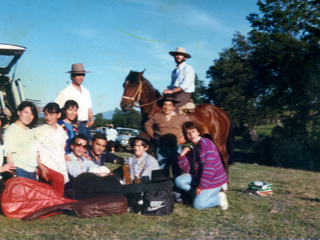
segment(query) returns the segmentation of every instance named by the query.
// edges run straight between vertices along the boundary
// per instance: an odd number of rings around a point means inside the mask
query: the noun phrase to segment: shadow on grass
[[[301,198],[301,200],[309,201],[316,202],[320,202],[320,199],[318,198]]]

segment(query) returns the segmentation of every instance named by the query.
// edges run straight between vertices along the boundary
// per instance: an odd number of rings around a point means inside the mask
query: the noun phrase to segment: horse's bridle
[[[145,106],[150,105],[158,101],[164,97],[162,96],[158,99],[150,103],[145,104],[141,105],[136,105],[139,103],[141,96],[142,92],[142,88],[144,81],[142,81],[139,79],[138,78],[139,82],[139,85],[137,89],[137,90],[133,96],[134,97],[122,96],[122,98],[127,99],[132,101],[132,106],[135,107],[140,107],[140,108]],[[137,100],[136,98],[137,96]]]

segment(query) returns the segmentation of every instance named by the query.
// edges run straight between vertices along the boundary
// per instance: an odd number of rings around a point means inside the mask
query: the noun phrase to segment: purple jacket
[[[194,174],[196,181],[198,184],[197,188],[202,190],[206,189],[210,189],[219,187],[228,182],[227,176],[224,168],[221,161],[219,153],[214,143],[210,139],[206,138],[201,138],[196,146],[189,152],[184,156],[180,156],[178,159],[178,164],[182,171],[186,173],[192,173],[191,169],[190,164],[193,160],[193,156],[195,155],[194,168]],[[196,151],[194,154],[194,149],[198,149]]]

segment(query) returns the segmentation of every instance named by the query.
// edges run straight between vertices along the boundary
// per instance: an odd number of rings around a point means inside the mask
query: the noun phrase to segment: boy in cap
[[[180,101],[176,105],[176,112],[181,107],[187,103],[191,98],[191,93],[195,91],[195,73],[192,67],[184,62],[192,56],[187,53],[185,48],[179,47],[174,51],[169,52],[170,55],[173,56],[177,65],[176,66],[172,73],[172,79],[170,88],[163,91],[163,94],[172,94],[175,100]]]
[[[139,135],[133,138],[130,138],[129,142],[134,149],[134,155],[129,158],[129,166],[131,178],[132,182],[134,180],[135,176],[137,176],[141,177],[142,181],[151,180],[152,172],[153,170],[157,170],[159,169],[159,165],[157,160],[147,153],[148,148],[149,150],[150,141],[150,137],[145,133],[141,132]]]

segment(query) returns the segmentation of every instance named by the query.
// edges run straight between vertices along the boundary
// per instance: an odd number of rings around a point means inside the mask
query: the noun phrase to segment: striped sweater
[[[206,138],[201,138],[198,143],[194,145],[194,149],[192,149],[184,156],[180,156],[178,159],[178,164],[182,171],[186,173],[190,173],[194,175],[196,181],[197,187],[202,190],[206,189],[210,189],[219,187],[228,182],[225,170],[222,164],[219,153],[215,145],[210,139]],[[194,172],[191,168],[194,159]]]

